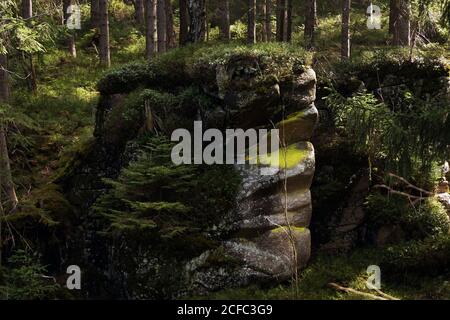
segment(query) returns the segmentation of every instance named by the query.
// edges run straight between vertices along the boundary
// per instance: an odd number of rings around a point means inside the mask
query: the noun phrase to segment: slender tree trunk
[[[292,9],[293,7],[292,0],[287,0],[286,7],[286,11],[285,9],[286,15],[286,25],[285,40],[286,42],[290,42],[292,38]]]
[[[315,33],[316,19],[317,5],[316,0],[306,0],[305,5],[305,28],[304,32],[305,46],[307,50],[313,49],[315,45]]]
[[[256,23],[255,19],[256,9],[256,0],[248,0],[248,11],[247,16],[248,20],[247,27],[247,42],[250,44],[255,44],[256,42]]]
[[[276,16],[277,16],[276,23],[276,40],[280,42],[282,42],[284,38],[285,22],[285,6],[286,0],[277,0],[277,6],[276,11],[277,9]]]
[[[394,34],[396,21],[398,18],[399,14],[397,4],[397,0],[390,0],[389,7],[390,8],[389,15],[389,34]]]
[[[350,36],[350,14],[351,0],[343,0],[342,15],[342,22],[341,45],[341,55],[342,59],[346,59],[350,58],[351,51]]]
[[[135,19],[137,23],[139,26],[143,26],[144,24],[145,17],[144,8],[144,0],[134,0],[135,15]]]
[[[265,10],[264,22],[264,26],[266,37],[266,41],[270,42],[272,39],[272,5],[271,0],[264,0],[265,2],[264,6]]]
[[[8,202],[8,207],[12,212],[17,207],[18,201],[13,182],[12,177],[10,165],[10,161],[8,151],[5,128],[2,119],[0,119],[0,193],[4,190],[6,194]],[[10,93],[9,84],[9,76],[7,70],[7,55],[0,55],[0,103],[8,101]],[[2,207],[1,209],[3,210],[3,206],[0,204]]]
[[[395,6],[396,6],[395,10],[399,15],[396,17],[393,28],[394,26],[393,44],[400,46],[409,46],[411,43],[411,5],[410,0],[395,0]]]
[[[162,53],[166,52],[167,48],[167,30],[166,19],[165,0],[157,0],[157,30],[158,52]]]
[[[27,63],[26,59],[28,59],[30,76],[29,79],[29,85],[30,89],[33,93],[37,91],[37,81],[35,68],[32,54],[26,54],[24,61],[25,65]],[[32,22],[28,20],[33,16],[33,11],[32,0],[22,0],[22,18],[23,18],[28,21],[26,22],[29,24]]]
[[[180,14],[180,25],[179,38],[179,42],[181,46],[185,45],[189,40],[189,18],[188,5],[187,0],[179,0]]]
[[[0,55],[0,101],[4,101],[8,100],[10,94],[9,79],[9,75],[7,71],[8,65],[7,60],[7,56],[5,55]]]
[[[189,41],[193,43],[204,41],[206,31],[205,27],[206,23],[206,4],[205,0],[188,0],[188,3],[190,20]]]
[[[220,30],[220,38],[223,40],[229,40],[231,39],[230,26],[230,6],[229,0],[222,0],[219,2],[220,22],[219,28]]]
[[[111,66],[109,35],[109,20],[108,9],[109,7],[108,0],[99,0],[99,14],[100,22],[99,20],[100,30],[100,62],[102,66],[109,67]]]
[[[72,57],[76,58],[77,54],[76,47],[75,39],[75,35],[70,31],[69,30],[70,34],[68,36],[67,40],[68,50]],[[67,12],[70,5],[72,5],[74,1],[72,0],[63,0],[63,24],[66,25],[69,15]]]
[[[92,28],[98,28],[99,26],[99,0],[91,0],[90,3],[90,23]]]
[[[24,19],[28,19],[33,16],[33,11],[32,0],[22,0],[22,16]]]
[[[156,50],[157,28],[156,20],[157,8],[157,0],[145,0],[145,10],[146,42],[146,58],[150,61],[154,57]]]
[[[172,0],[165,0],[166,21],[166,25],[167,43],[166,48],[168,49],[175,48],[176,46],[176,35],[174,27],[173,11],[173,7],[171,1]]]

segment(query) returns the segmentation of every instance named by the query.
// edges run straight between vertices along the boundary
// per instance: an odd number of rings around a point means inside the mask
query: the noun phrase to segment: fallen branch
[[[398,299],[393,297],[389,295],[385,294],[378,290],[376,292],[383,296],[382,297],[372,294],[356,290],[355,289],[341,286],[335,283],[329,283],[329,286],[334,289],[338,291],[359,295],[369,299],[386,301],[389,300],[400,300]]]
[[[402,182],[408,186],[410,188],[420,192],[427,195],[432,196],[433,194],[432,192],[425,190],[416,186],[415,186],[405,179],[399,176],[392,173],[390,173],[389,176],[398,180]]]

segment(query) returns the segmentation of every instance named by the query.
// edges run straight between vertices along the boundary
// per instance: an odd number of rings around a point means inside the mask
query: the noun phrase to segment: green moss
[[[311,152],[309,148],[300,149],[298,145],[291,145],[286,148],[280,148],[278,152],[278,159],[271,154],[259,156],[259,160],[260,164],[275,167],[291,169],[303,162],[308,156]]]
[[[285,233],[288,232],[289,228],[287,227],[281,227],[271,230],[271,233],[277,234],[281,233]],[[295,232],[304,233],[306,230],[307,229],[303,227],[299,227],[291,226],[290,229]]]

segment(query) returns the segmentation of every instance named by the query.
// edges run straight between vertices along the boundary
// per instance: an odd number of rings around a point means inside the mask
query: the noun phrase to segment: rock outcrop
[[[101,96],[96,118],[95,140],[89,149],[61,180],[70,201],[80,208],[84,223],[85,236],[84,243],[88,258],[87,264],[94,278],[105,277],[127,297],[152,298],[159,292],[158,297],[176,297],[186,294],[200,294],[231,287],[263,282],[288,280],[297,268],[305,267],[309,259],[311,250],[311,237],[309,228],[312,212],[310,188],[315,170],[314,146],[309,142],[318,119],[318,112],[314,104],[316,92],[316,74],[305,62],[305,55],[292,52],[286,47],[264,50],[238,47],[211,53],[194,50],[184,57],[178,52],[162,56],[149,66],[133,66],[112,72],[99,82]],[[282,147],[278,150],[280,162],[260,161],[258,165],[236,165],[235,169],[241,178],[240,188],[234,199],[235,207],[202,233],[216,243],[215,247],[189,259],[173,263],[169,253],[155,257],[151,251],[125,259],[127,255],[133,254],[126,244],[127,239],[122,237],[122,248],[112,248],[96,232],[99,226],[91,209],[97,198],[107,190],[102,178],[115,178],[135,155],[141,133],[150,126],[159,133],[170,137],[173,129],[182,128],[192,131],[193,121],[203,121],[203,129],[252,128],[278,128]],[[149,274],[150,282],[132,285],[128,279],[147,274],[150,270],[158,270],[157,274]],[[165,281],[174,281],[163,288],[153,288],[151,282],[160,276]],[[127,260],[139,270],[117,263],[110,252],[115,251],[115,257],[121,256],[120,261]],[[161,274],[170,270],[176,277]],[[260,174],[263,169],[273,174]]]
[[[242,178],[240,191],[236,198],[236,207],[224,220],[222,228],[227,231],[228,237],[223,243],[220,249],[222,254],[238,262],[238,266],[228,270],[222,266],[204,267],[208,257],[216,252],[208,252],[190,262],[187,267],[192,286],[209,291],[221,289],[222,283],[234,283],[238,285],[246,285],[255,281],[263,281],[286,280],[293,276],[296,269],[306,266],[311,254],[311,236],[308,228],[311,220],[312,210],[310,189],[315,169],[315,157],[313,145],[309,142],[318,119],[318,111],[314,105],[316,78],[315,72],[310,68],[292,70],[291,76],[282,83],[261,82],[256,71],[261,69],[257,58],[246,57],[245,59],[230,59],[226,65],[222,65],[217,68],[217,94],[224,100],[227,109],[232,110],[233,124],[247,128],[254,128],[274,119],[274,115],[288,111],[289,115],[275,125],[279,132],[281,144],[278,157],[279,162],[275,164],[261,161],[259,165],[235,166]],[[262,169],[272,173],[268,175],[262,173]]]

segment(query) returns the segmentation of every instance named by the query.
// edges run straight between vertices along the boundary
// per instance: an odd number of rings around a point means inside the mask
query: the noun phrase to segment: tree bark
[[[220,30],[220,39],[223,40],[227,40],[227,41],[231,39],[230,26],[230,6],[229,0],[222,0],[219,2],[220,22],[219,28]]]
[[[4,101],[8,100],[10,94],[9,81],[9,75],[7,71],[8,66],[7,59],[7,55],[0,55],[0,101]]]
[[[144,0],[134,0],[135,15],[135,19],[138,25],[140,26],[144,25],[145,18],[144,7]]]
[[[187,0],[179,0],[180,14],[180,25],[179,38],[179,42],[181,46],[185,45],[189,40],[189,18],[188,5]]]
[[[32,0],[22,0],[22,16],[24,19],[28,19],[33,16],[33,11]]]
[[[205,40],[206,30],[205,25],[206,27],[206,4],[205,0],[188,0],[188,3],[190,20],[189,41],[193,43],[201,42]]]
[[[396,21],[399,15],[397,5],[397,0],[390,0],[389,7],[390,8],[389,15],[389,34],[394,34],[395,27]]]
[[[98,28],[99,26],[99,0],[91,0],[90,3],[90,23],[92,28]]]
[[[305,46],[307,50],[310,50],[314,48],[315,44],[315,33],[316,19],[317,5],[316,0],[306,0],[305,7],[305,27],[304,34]]]
[[[75,35],[70,31],[69,30],[70,34],[68,36],[67,40],[68,50],[72,57],[76,58],[77,54],[76,47],[75,39]],[[72,5],[74,1],[72,0],[63,0],[63,24],[66,25],[69,15],[67,12],[70,5]]]
[[[285,6],[286,0],[277,0],[277,6],[276,11],[277,9],[276,16],[277,16],[276,23],[276,40],[279,42],[283,42],[284,38],[285,22]]]
[[[350,14],[351,0],[343,0],[342,15],[342,21],[341,44],[341,57],[342,59],[346,59],[350,58],[351,51],[350,36]]]
[[[290,42],[292,38],[292,9],[293,7],[292,0],[287,0],[286,6],[286,25],[285,40],[286,42]]]
[[[156,21],[157,7],[157,0],[145,0],[145,7],[144,5],[145,10],[146,44],[146,57],[150,62],[154,56],[156,51],[157,27]]]
[[[111,63],[110,53],[109,28],[109,23],[108,6],[109,8],[108,0],[99,0],[99,14],[100,22],[99,20],[100,30],[100,62],[102,66],[106,67],[110,67]]]
[[[6,132],[3,121],[0,120],[0,193],[4,190],[6,194],[8,202],[7,204],[7,208],[14,211],[18,203],[18,199],[15,191],[15,187],[12,178],[10,163],[6,138]],[[9,84],[9,76],[7,70],[7,55],[0,55],[0,103],[8,101],[10,93]],[[1,208],[3,211],[3,205],[1,204]]]
[[[166,49],[176,48],[176,35],[174,27],[173,11],[173,7],[171,1],[172,0],[165,0],[166,23],[166,32],[167,38],[166,43]]]
[[[247,18],[248,18],[247,25],[247,42],[250,44],[255,44],[256,42],[256,23],[255,19],[256,11],[256,0],[248,0],[248,7]]]
[[[394,19],[393,32],[393,44],[399,46],[410,46],[411,42],[411,5],[410,0],[395,0],[395,7],[394,11],[398,14]]]
[[[167,48],[167,30],[166,19],[165,0],[157,0],[157,31],[158,53],[162,53],[166,52]]]
[[[272,39],[272,5],[271,0],[265,0],[265,6],[264,4],[265,10],[264,25],[266,37],[266,41],[270,42]]]
[[[29,84],[30,89],[33,93],[37,91],[37,80],[35,68],[32,54],[25,54],[24,57],[24,64],[26,64],[26,62],[27,58],[29,62],[29,73],[30,71]],[[26,20],[27,20],[27,24],[31,24],[30,23],[29,19],[33,16],[33,11],[32,0],[22,0],[22,18]]]

